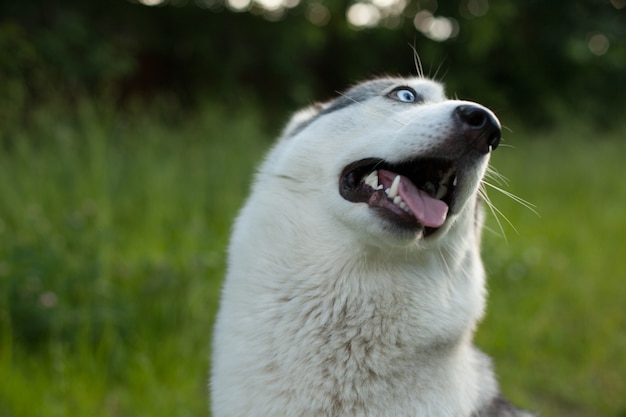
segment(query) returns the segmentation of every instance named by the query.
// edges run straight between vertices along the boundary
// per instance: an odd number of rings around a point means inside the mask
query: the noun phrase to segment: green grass
[[[0,156],[0,337],[0,416],[131,416],[152,415],[175,416],[207,415],[207,382],[210,332],[224,266],[224,252],[232,219],[248,188],[250,175],[267,144],[255,131],[260,123],[251,112],[245,112],[234,121],[230,113],[213,105],[202,110],[181,119],[174,108],[159,108],[122,114],[86,100],[78,104],[77,110],[46,108],[35,113],[27,128],[3,132],[4,149]]]
[[[207,382],[211,325],[216,309],[230,224],[247,191],[251,174],[270,141],[260,132],[261,118],[251,108],[234,111],[208,104],[187,115],[163,102],[118,113],[109,106],[85,99],[74,106],[47,106],[33,110],[27,123],[0,127],[0,416],[208,416]],[[626,184],[623,180],[624,131],[605,135],[586,129],[565,128],[546,133],[523,132],[507,135],[507,142],[515,147],[503,147],[494,153],[493,165],[511,181],[505,188],[537,205],[538,215],[494,191],[489,194],[518,231],[504,223],[505,238],[491,215],[484,238],[484,256],[489,274],[490,298],[488,314],[479,331],[476,343],[494,357],[504,392],[516,402],[545,416],[626,416],[626,329],[624,273]]]
[[[487,232],[483,252],[490,278],[491,293],[488,316],[479,333],[479,344],[494,355],[505,391],[518,401],[548,416],[626,416],[626,341],[625,288],[626,220],[624,209],[626,197],[623,156],[626,152],[625,132],[599,132],[577,126],[546,133],[510,134],[508,140],[516,149],[503,148],[494,153],[493,165],[510,180],[509,190],[535,204],[539,216],[494,191],[490,193],[494,202],[517,229],[517,233],[505,225],[506,241]],[[491,216],[489,225],[492,230],[499,230]]]

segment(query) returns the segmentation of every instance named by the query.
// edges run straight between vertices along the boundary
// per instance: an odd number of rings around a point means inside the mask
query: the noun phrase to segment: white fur
[[[298,125],[319,112],[313,107],[297,114],[260,168],[251,194],[236,222],[230,246],[228,270],[215,329],[212,376],[213,417],[380,416],[468,416],[499,393],[488,359],[471,345],[472,334],[483,313],[485,301],[484,271],[479,255],[479,237],[476,231],[476,194],[488,161],[488,154],[476,166],[459,193],[460,206],[437,233],[425,239],[421,233],[410,233],[391,226],[366,205],[346,201],[338,194],[338,178],[343,168],[353,161],[372,156],[394,161],[426,153],[452,133],[451,113],[460,102],[446,99],[439,84],[419,78],[401,81],[425,96],[426,103],[411,107],[379,97],[326,114],[298,132]]]

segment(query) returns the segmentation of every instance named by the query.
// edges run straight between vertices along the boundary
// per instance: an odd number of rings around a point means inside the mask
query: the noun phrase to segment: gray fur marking
[[[314,116],[302,123],[293,130],[290,136],[294,136],[299,133],[314,122],[320,117],[342,109],[352,105],[361,103],[367,100],[380,95],[384,91],[401,80],[399,79],[377,79],[360,84],[343,93],[337,98],[330,102],[331,103]]]
[[[354,104],[361,103],[371,98],[378,96],[388,88],[395,84],[400,80],[384,79],[374,80],[359,85],[350,89],[332,102],[332,104],[317,115],[318,116],[336,111]]]

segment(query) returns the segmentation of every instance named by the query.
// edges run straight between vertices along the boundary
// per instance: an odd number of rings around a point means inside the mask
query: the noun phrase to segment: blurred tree
[[[416,74],[412,48],[418,51],[427,74],[445,77],[449,93],[477,100],[528,123],[546,123],[559,114],[587,115],[603,123],[615,119],[615,109],[623,108],[626,100],[626,0],[561,0],[549,2],[518,0],[462,0],[447,3],[430,0],[202,0],[192,1],[174,0],[67,0],[40,3],[6,0],[0,6],[0,76],[9,89],[0,106],[9,108],[8,99],[22,101],[41,94],[107,93],[122,101],[135,96],[147,97],[164,92],[173,93],[188,103],[205,96],[236,105],[241,99],[262,100],[267,111],[293,107],[324,98],[360,79],[381,73]]]

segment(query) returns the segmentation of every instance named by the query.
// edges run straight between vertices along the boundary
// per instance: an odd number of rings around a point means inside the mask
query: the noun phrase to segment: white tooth
[[[389,189],[388,196],[389,198],[393,198],[397,196],[398,195],[398,191],[400,179],[400,175],[397,175],[394,179]]]
[[[449,180],[451,176],[454,172],[454,168],[450,168],[442,177],[440,181],[439,180],[439,184],[446,184]]]
[[[386,190],[385,188],[385,192],[388,196],[390,191],[390,190],[388,187]]]
[[[440,184],[436,194],[435,197],[436,199],[440,199],[445,196],[448,190],[446,185]]]
[[[453,182],[453,186],[456,186],[457,184],[457,178],[455,175]]]
[[[395,198],[394,196],[393,203],[397,205],[398,205],[403,201],[401,197],[400,196],[396,196]]]
[[[407,204],[403,201],[401,201],[399,205],[403,210],[408,211],[409,209]]]
[[[378,190],[382,190],[383,189],[383,185],[381,184],[380,184],[374,189]]]
[[[378,182],[378,178],[377,171],[375,170],[370,173],[364,180],[365,183],[374,189],[378,189],[379,185]]]

